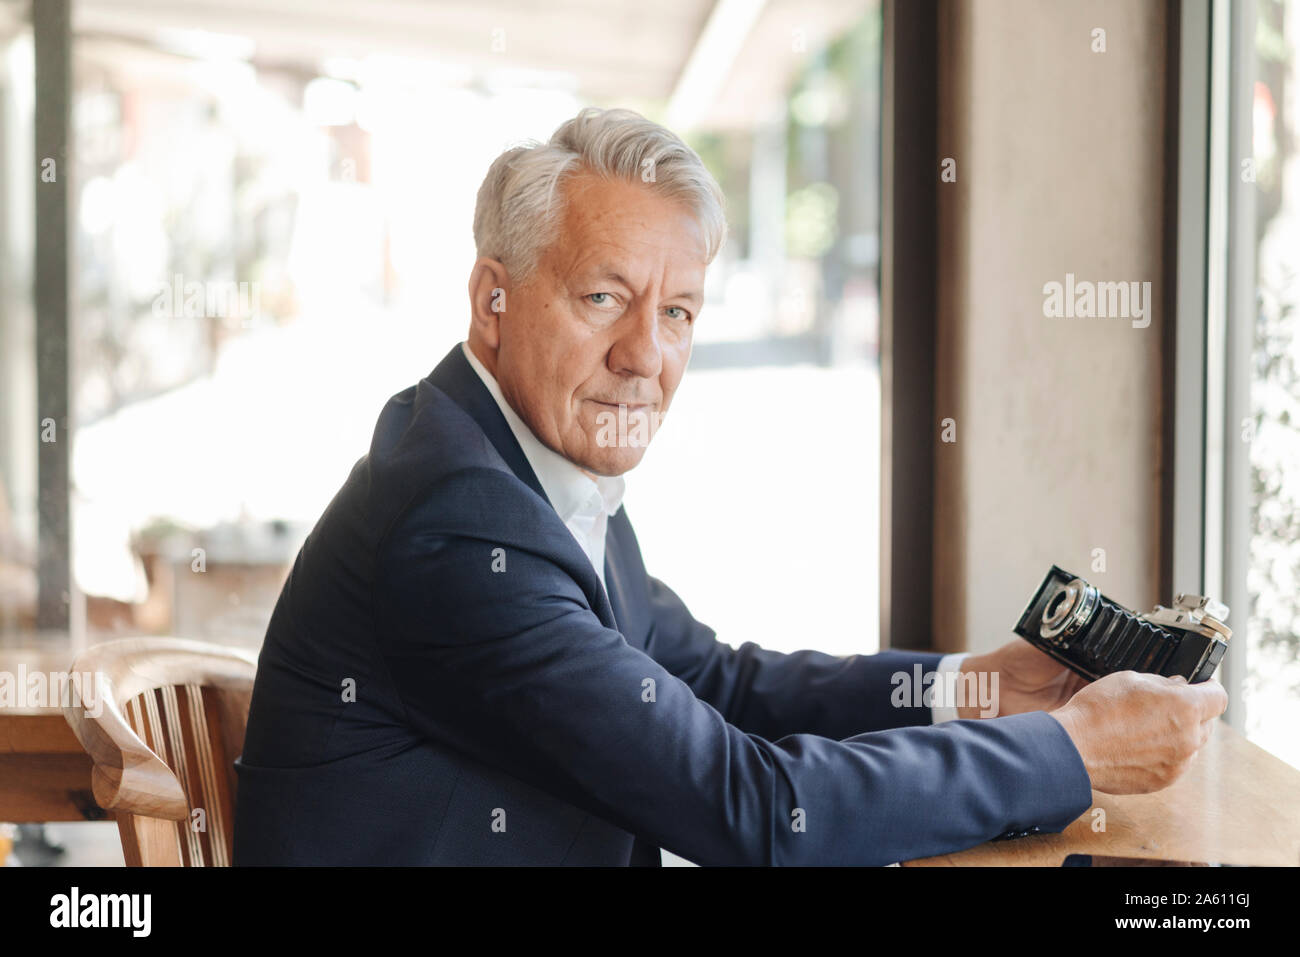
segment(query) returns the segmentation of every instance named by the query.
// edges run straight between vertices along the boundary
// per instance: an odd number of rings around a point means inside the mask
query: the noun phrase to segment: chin
[[[589,471],[599,475],[610,477],[621,475],[638,465],[645,452],[645,448],[610,448],[598,450],[580,465]]]

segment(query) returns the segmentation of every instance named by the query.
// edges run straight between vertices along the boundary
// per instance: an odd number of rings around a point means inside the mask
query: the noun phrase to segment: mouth
[[[611,402],[595,399],[588,399],[593,403],[614,410],[622,408],[626,409],[629,413],[649,411],[654,408],[654,403]]]

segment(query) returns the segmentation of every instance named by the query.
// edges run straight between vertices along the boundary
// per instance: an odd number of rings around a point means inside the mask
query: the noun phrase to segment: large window
[[[629,482],[628,505],[652,573],[666,580],[726,642],[853,653],[877,649],[879,402],[877,351],[880,10],[872,0],[854,0],[794,15],[784,5],[754,6],[688,2],[646,18],[640,3],[612,4],[595,23],[579,9],[539,14],[517,3],[381,8],[343,2],[326,18],[294,4],[295,30],[285,34],[275,4],[245,0],[162,16],[124,4],[73,4],[70,167],[58,182],[68,190],[71,292],[67,324],[70,473],[66,495],[72,535],[61,543],[38,508],[40,430],[32,305],[34,54],[28,3],[0,0],[0,162],[4,167],[0,331],[0,635],[19,645],[35,637],[42,553],[69,568],[71,630],[92,638],[158,632],[257,647],[295,550],[367,446],[382,403],[429,372],[466,330],[474,193],[491,160],[507,145],[546,136],[584,105],[630,106],[679,130],[700,152],[727,192],[731,238],[712,268],[692,362],[665,427]]]

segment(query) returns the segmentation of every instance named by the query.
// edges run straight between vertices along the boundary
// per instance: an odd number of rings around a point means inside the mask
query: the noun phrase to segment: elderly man
[[[1005,833],[1060,829],[1091,806],[1091,787],[1114,792],[1155,790],[1179,775],[1227,702],[1222,689],[1129,672],[1084,686],[1022,640],[964,661],[902,651],[842,658],[811,651],[789,654],[722,644],[643,563],[622,499],[625,473],[638,463],[684,372],[701,308],[705,270],[724,240],[721,192],[696,155],[673,134],[630,111],[588,109],[561,126],[548,143],[507,151],[493,163],[478,194],[474,225],[478,256],[469,279],[470,332],[424,380],[392,397],[380,414],[371,445],[307,539],[283,588],[262,649],[240,770],[234,861],[243,864],[657,864],[661,847],[706,864],[880,864],[964,848]],[[999,676],[996,717],[894,694],[894,675],[953,671]]]

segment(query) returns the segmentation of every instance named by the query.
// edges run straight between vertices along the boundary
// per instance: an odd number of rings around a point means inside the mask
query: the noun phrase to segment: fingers
[[[1179,674],[1168,679],[1173,683],[1182,686],[1186,689],[1181,692],[1188,700],[1192,701],[1199,719],[1203,721],[1216,718],[1225,711],[1228,703],[1227,691],[1217,681],[1208,680],[1195,684],[1188,684],[1187,679]]]
[[[1216,681],[1206,681],[1197,684],[1188,686],[1185,693],[1191,696],[1198,710],[1199,717],[1202,721],[1211,720],[1223,714],[1228,704],[1228,696],[1226,690]]]

